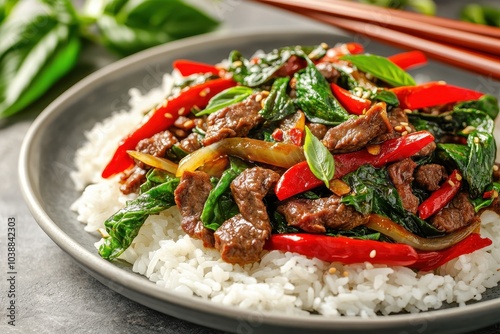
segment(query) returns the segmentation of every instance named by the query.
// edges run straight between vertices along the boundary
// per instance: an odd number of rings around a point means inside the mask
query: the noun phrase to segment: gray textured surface
[[[27,209],[20,194],[17,176],[17,163],[22,140],[31,123],[40,111],[58,95],[73,83],[94,70],[115,60],[98,48],[90,48],[85,52],[76,72],[59,84],[33,107],[7,121],[0,124],[0,176],[0,286],[0,306],[1,310],[0,332],[39,333],[194,333],[204,334],[221,332],[199,326],[159,313],[127,299],[102,285],[79,267],[42,232]],[[245,29],[257,26],[281,26],[314,25],[307,21],[238,0],[226,1],[227,6],[215,8],[217,15],[223,15],[226,23],[223,28],[228,30]],[[17,308],[16,327],[7,326],[5,314],[8,287],[6,283],[7,267],[6,228],[8,217],[15,217],[17,224]],[[499,333],[500,327],[495,326],[474,333],[486,334]],[[456,6],[454,1],[439,1],[447,6],[447,16]]]

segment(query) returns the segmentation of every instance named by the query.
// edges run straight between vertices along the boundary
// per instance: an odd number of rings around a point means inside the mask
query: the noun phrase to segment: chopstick
[[[456,38],[451,41],[435,32],[441,27],[428,23],[424,25],[417,21],[406,22],[404,23],[421,27],[420,32],[413,30],[417,37],[401,31],[408,31],[396,25],[404,21],[394,19],[394,15],[399,14],[399,10],[390,16],[390,21],[397,23],[388,24],[388,17],[382,17],[378,14],[368,13],[366,8],[360,10],[359,4],[354,4],[346,1],[326,0],[255,0],[297,13],[351,32],[358,33],[383,42],[403,48],[420,50],[430,57],[470,71],[497,79],[500,79],[500,52],[500,40],[488,36],[478,35],[460,31],[456,33]],[[480,41],[471,48],[467,41],[473,37]],[[486,40],[493,45],[482,45]],[[373,12],[373,6],[362,5],[369,8]],[[455,42],[451,45],[446,42]],[[464,49],[464,45],[469,46]]]

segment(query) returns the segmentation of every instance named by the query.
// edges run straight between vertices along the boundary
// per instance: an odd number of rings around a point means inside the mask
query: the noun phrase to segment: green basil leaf
[[[329,182],[334,176],[335,168],[335,164],[333,156],[328,150],[321,142],[321,141],[312,134],[307,126],[305,129],[304,154],[309,167],[315,176],[320,180],[324,181],[326,186],[329,187]]]
[[[492,196],[489,198],[484,198],[481,196],[477,198],[472,200],[471,201],[474,206],[476,212],[479,212],[481,209],[489,207],[493,202],[495,198]],[[495,191],[500,194],[500,183],[494,182],[493,182],[484,190],[487,191]]]
[[[259,112],[266,120],[271,121],[277,121],[282,119],[292,114],[296,111],[293,101],[287,92],[288,84],[291,78],[287,77],[282,77],[276,79],[273,84],[269,95],[266,99],[264,104],[264,108]]]
[[[217,21],[194,7],[180,0],[162,1],[161,5],[155,0],[133,0],[129,1],[119,0],[107,0],[102,17],[98,18],[97,23],[104,38],[105,45],[112,50],[122,55],[128,55],[147,48],[174,40],[207,32],[212,30],[218,25]]]
[[[0,24],[8,17],[11,11],[18,2],[18,0],[0,0]]]
[[[396,95],[396,94],[389,90],[384,89],[376,92],[372,95],[371,99],[373,100],[385,102],[389,105],[395,106],[399,106],[399,101]]]
[[[467,4],[462,10],[460,16],[461,20],[479,24],[494,26],[496,27],[500,27],[500,8],[496,7],[480,5],[481,4]]]
[[[206,108],[200,112],[196,113],[196,116],[206,115],[217,111],[221,109],[244,100],[253,93],[253,89],[243,86],[236,86],[227,89],[215,95],[209,102]]]
[[[19,20],[8,20],[0,28],[0,71],[0,117],[5,117],[13,114],[24,108],[43,94],[59,79],[73,68],[78,58],[80,47],[80,42],[77,27],[60,22],[56,16],[43,14],[35,16],[29,19]]]
[[[350,116],[333,95],[330,87],[328,83],[313,63],[309,60],[307,67],[302,71],[295,73],[296,83],[296,103],[306,116],[309,121],[329,125],[337,125],[347,120]]]
[[[365,54],[358,55],[345,55],[340,58],[349,61],[360,70],[364,72],[369,73],[375,77],[393,86],[411,86],[416,85],[416,83],[412,76],[386,58],[381,56]]]
[[[461,102],[454,106],[453,110],[470,109],[474,109],[482,111],[489,115],[494,121],[500,112],[498,99],[494,96],[486,94],[476,100],[473,100]]]

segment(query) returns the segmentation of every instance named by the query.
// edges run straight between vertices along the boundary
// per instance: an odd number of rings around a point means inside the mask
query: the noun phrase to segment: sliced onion
[[[149,166],[161,169],[173,174],[176,174],[177,169],[178,165],[171,161],[170,160],[158,157],[145,153],[137,151],[128,150],[127,152],[131,157],[140,161]]]
[[[400,225],[385,217],[375,214],[370,214],[369,221],[365,226],[369,228],[385,235],[397,242],[409,245],[418,250],[431,251],[438,251],[449,247],[461,241],[480,227],[480,221],[478,220],[467,226],[456,231],[450,233],[443,237],[427,238],[421,237],[410,232]]]
[[[305,159],[302,147],[291,144],[267,142],[249,138],[238,138],[227,138],[198,150],[183,158],[180,162],[177,171],[177,176],[181,176],[186,171],[194,171],[208,162],[227,155],[236,156],[245,160],[259,162],[283,168],[288,168]]]

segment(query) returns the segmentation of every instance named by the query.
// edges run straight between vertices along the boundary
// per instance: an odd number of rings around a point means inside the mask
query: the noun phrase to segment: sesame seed
[[[260,102],[262,99],[263,98],[262,95],[258,94],[260,95],[256,95],[255,100],[256,102]]]
[[[453,187],[455,186],[455,184],[452,180],[448,180],[448,184]]]
[[[185,113],[186,109],[187,108],[183,107],[178,110],[178,115],[183,115]]]
[[[468,134],[475,130],[476,128],[474,126],[470,126],[470,125],[466,127],[465,127],[463,131],[461,132],[464,134]]]
[[[401,132],[403,129],[403,127],[398,125],[399,126],[395,126],[394,129],[395,130],[399,132]]]
[[[406,122],[401,122],[399,123],[403,126],[407,126],[410,124]]]
[[[333,274],[337,271],[335,267],[330,267],[332,268],[329,268],[328,272],[331,274]]]
[[[374,257],[375,259],[376,254],[376,250],[372,250],[369,255],[369,257],[373,259]]]
[[[327,43],[324,42],[319,45],[324,49],[328,49],[328,47],[329,47]]]
[[[176,129],[175,131],[175,135],[178,137],[186,137],[186,135],[187,135],[185,131],[181,129]]]
[[[493,165],[493,169],[494,171],[498,171],[499,170],[499,166],[497,165]]]
[[[401,136],[405,136],[408,135],[408,131],[405,131],[401,133]]]
[[[210,89],[208,88],[206,88],[202,90],[199,94],[202,98],[203,97],[207,96],[210,91]]]
[[[240,61],[234,61],[232,64],[233,67],[239,67],[243,65],[244,64]]]
[[[462,176],[461,175],[457,173],[456,178],[459,182],[460,181],[462,180]]]
[[[412,110],[410,109],[404,109],[404,112],[407,113],[412,113]]]
[[[187,121],[183,124],[184,128],[188,128],[186,129],[193,128],[195,126],[194,121],[191,119]]]
[[[348,277],[349,275],[350,274],[346,271],[344,271],[343,274],[344,277]]]
[[[498,191],[496,190],[494,190],[493,193],[493,198],[497,198],[499,195]]]
[[[165,116],[167,118],[172,119],[173,117],[174,116],[170,113],[165,113],[164,117]]]
[[[473,141],[474,141],[475,144],[479,144],[480,143],[480,139],[478,137],[474,137]]]
[[[445,120],[450,121],[454,118],[450,115],[446,115],[444,118]]]
[[[408,133],[412,131],[411,127],[407,126],[405,126],[405,129]]]

